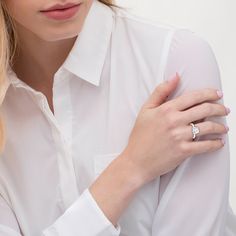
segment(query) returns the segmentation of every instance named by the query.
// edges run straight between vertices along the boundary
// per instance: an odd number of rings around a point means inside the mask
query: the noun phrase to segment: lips
[[[79,10],[81,3],[76,3],[78,4],[72,3],[67,3],[69,4],[61,5],[58,4],[44,10],[39,11],[45,16],[50,19],[57,20],[67,20],[71,19],[74,15],[76,15]]]
[[[41,12],[48,12],[58,10],[63,10],[74,7],[80,5],[78,4],[73,3],[69,3],[64,5],[57,4],[51,7],[44,10],[41,10]]]

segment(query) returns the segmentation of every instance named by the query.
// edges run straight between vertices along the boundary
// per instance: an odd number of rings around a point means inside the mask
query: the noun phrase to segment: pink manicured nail
[[[223,139],[221,139],[223,145],[225,145],[225,140]]]
[[[229,131],[229,127],[227,126],[225,126],[226,130],[227,133]]]
[[[174,76],[170,79],[166,81],[168,82],[172,82],[173,81],[178,77],[179,77],[178,73],[176,73],[175,76]]]
[[[231,111],[230,108],[226,108],[226,109],[228,115]]]
[[[176,76],[174,76],[174,77],[168,80],[168,82],[174,81],[176,78]]]
[[[217,90],[217,93],[220,98],[223,97],[223,92],[219,90]]]

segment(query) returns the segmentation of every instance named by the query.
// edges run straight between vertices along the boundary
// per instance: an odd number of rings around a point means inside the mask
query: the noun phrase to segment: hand
[[[198,121],[211,116],[223,116],[227,114],[227,110],[223,105],[210,103],[220,98],[215,89],[205,89],[186,93],[179,97],[169,101],[166,101],[167,96],[171,94],[176,88],[180,78],[178,76],[169,82],[163,83],[156,87],[154,91],[146,102],[142,106],[129,137],[128,145],[118,157],[114,159],[89,188],[92,195],[104,213],[115,226],[118,220],[135,194],[144,184],[161,175],[172,170],[176,167],[188,157],[195,154],[217,150],[223,146],[221,139],[217,140],[209,140],[193,142],[192,137],[190,122]],[[198,124],[201,131],[200,135],[211,134],[221,134],[228,131],[224,125],[208,121],[203,121]]]
[[[121,156],[132,167],[134,171],[138,172],[141,176],[143,183],[149,182],[153,179],[174,169],[188,157],[197,154],[214,151],[223,147],[224,143],[221,139],[212,140],[208,140],[193,142],[190,122],[203,120],[196,125],[200,128],[200,135],[213,134],[223,134],[229,130],[222,124],[209,121],[203,121],[205,118],[213,116],[224,116],[228,114],[227,108],[223,105],[212,102],[221,98],[216,89],[205,89],[192,91],[184,94],[172,100],[165,102],[168,95],[175,90],[180,79],[178,75],[172,80],[161,84],[157,86],[147,101],[143,105],[139,113],[132,131],[130,135],[128,144]]]

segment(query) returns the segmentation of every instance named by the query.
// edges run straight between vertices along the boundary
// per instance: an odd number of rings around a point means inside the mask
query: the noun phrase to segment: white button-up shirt
[[[186,29],[179,29],[172,26],[146,20],[121,10],[114,11],[96,0],[94,0],[84,25],[70,53],[53,78],[53,102],[55,114],[51,112],[45,96],[40,92],[33,89],[18,78],[10,68],[8,76],[10,84],[2,108],[6,131],[6,147],[0,158],[0,235],[51,236],[199,236],[222,236],[236,235],[235,220],[228,203],[229,181],[229,153],[228,136],[225,134],[226,144],[222,149],[215,152],[191,157],[171,172],[157,178],[140,189],[129,206],[119,220],[117,227],[114,227],[99,207],[87,188],[96,178],[124,149],[140,108],[158,84],[179,72],[182,79],[177,89],[169,99],[176,97],[188,90],[209,87],[221,89],[221,85],[218,67],[211,49],[208,43],[192,32]],[[225,118],[215,118],[215,120],[226,123]]]

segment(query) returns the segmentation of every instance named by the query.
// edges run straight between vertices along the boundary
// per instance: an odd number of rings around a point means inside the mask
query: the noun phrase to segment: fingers
[[[176,88],[180,79],[180,78],[177,73],[176,76],[172,79],[164,82],[159,85],[155,88],[153,92],[150,96],[148,100],[144,103],[143,108],[153,108],[158,106],[162,104],[166,99]]]
[[[187,92],[173,100],[172,101],[173,106],[177,109],[177,110],[182,111],[191,107],[198,104],[208,101],[215,101],[221,98],[222,97],[222,93],[219,91],[215,89],[205,88],[207,89],[204,89],[192,91]]]
[[[224,141],[221,139],[218,139],[214,140],[199,141],[195,142],[188,142],[184,143],[183,148],[184,152],[186,156],[190,156],[204,153],[211,152],[215,151],[223,147],[224,145]]]
[[[185,122],[185,124],[206,118],[206,117],[219,116],[225,116],[229,114],[228,110],[225,106],[221,104],[209,103],[203,103],[199,105],[197,105],[195,106],[182,112],[183,122]]]
[[[226,126],[222,124],[210,121],[207,121],[203,122],[195,124],[200,130],[200,133],[196,136],[201,136],[211,134],[224,134],[228,132],[229,128]],[[183,134],[184,132],[185,138],[186,140],[191,141],[192,141],[192,128],[189,124],[188,126],[184,127]]]

